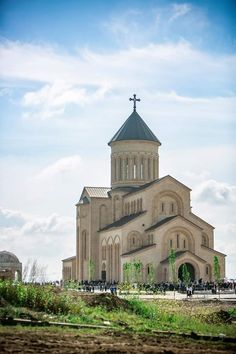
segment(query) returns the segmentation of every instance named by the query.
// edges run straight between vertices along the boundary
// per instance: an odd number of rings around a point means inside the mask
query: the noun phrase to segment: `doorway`
[[[182,282],[183,280],[183,265],[185,264],[190,275],[191,282],[193,282],[195,279],[195,270],[192,264],[188,263],[186,263],[182,264],[179,268],[178,273],[178,280],[179,278]]]

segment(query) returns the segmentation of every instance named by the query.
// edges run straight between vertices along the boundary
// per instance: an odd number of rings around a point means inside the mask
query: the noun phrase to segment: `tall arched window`
[[[102,243],[102,260],[106,260],[106,240],[103,240]]]
[[[120,241],[119,236],[117,236],[115,237],[114,246],[114,279],[115,281],[119,281],[120,267]]]
[[[140,212],[140,200],[138,198],[137,203],[137,212]]]
[[[126,158],[126,165],[125,169],[126,179],[129,179],[129,160],[130,159]]]
[[[136,200],[134,200],[134,213],[136,213]]]
[[[180,247],[179,242],[179,234],[177,234],[177,240],[176,238],[177,248],[179,248]]]
[[[143,179],[144,177],[144,160],[145,159],[141,158],[140,171],[140,178]]]
[[[142,203],[142,198],[140,198],[140,210],[141,212],[143,208]]]
[[[149,157],[148,159],[148,179],[152,178],[151,177],[151,162]]]
[[[133,178],[136,179],[137,177],[137,169],[136,160],[134,157],[133,171]]]
[[[82,259],[85,260],[88,258],[88,236],[86,231],[85,229],[82,233]]]

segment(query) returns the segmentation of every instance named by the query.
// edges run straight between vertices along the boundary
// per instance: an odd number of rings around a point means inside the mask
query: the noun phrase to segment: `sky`
[[[160,150],[160,176],[170,174],[192,189],[191,204],[195,213],[215,227],[215,248],[226,255],[226,275],[230,278],[236,278],[236,170],[235,166],[236,64],[236,1],[203,0],[193,1],[131,0],[121,1],[89,0],[0,0],[0,240],[0,250],[6,250],[16,254],[24,266],[29,259],[36,259],[40,265],[46,266],[48,279],[60,279],[62,270],[61,259],[75,255],[75,205],[79,200],[83,186],[110,186],[110,150],[107,143],[131,113],[132,105],[128,100],[135,92],[141,100],[137,105],[137,111],[162,143]]]

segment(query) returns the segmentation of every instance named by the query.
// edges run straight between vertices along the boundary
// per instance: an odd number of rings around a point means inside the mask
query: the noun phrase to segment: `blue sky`
[[[109,149],[107,143],[131,112],[132,108],[128,99],[135,91],[141,98],[137,111],[162,142],[160,154],[160,169],[162,175],[171,174],[192,188],[192,200],[193,210],[216,227],[215,245],[217,249],[227,254],[227,276],[235,276],[236,223],[234,219],[236,195],[235,168],[235,108],[236,27],[234,19],[236,11],[236,1],[72,1],[35,1],[0,0],[0,7],[0,103],[1,107],[0,132],[1,185],[0,190],[0,247],[17,253],[24,263],[30,256],[48,267],[49,278],[60,277],[60,260],[75,253],[75,205],[84,185],[110,185]]]

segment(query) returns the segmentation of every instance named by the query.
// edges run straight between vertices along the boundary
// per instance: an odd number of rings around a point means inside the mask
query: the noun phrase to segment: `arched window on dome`
[[[129,160],[130,159],[126,158],[125,165],[125,175],[126,179],[129,179]]]
[[[144,179],[144,160],[145,159],[141,158],[140,171],[140,178],[143,179]]]
[[[136,158],[134,158],[133,173],[133,178],[136,179],[137,177],[137,165]]]
[[[149,157],[148,159],[148,179],[152,178],[151,177],[151,161]]]

